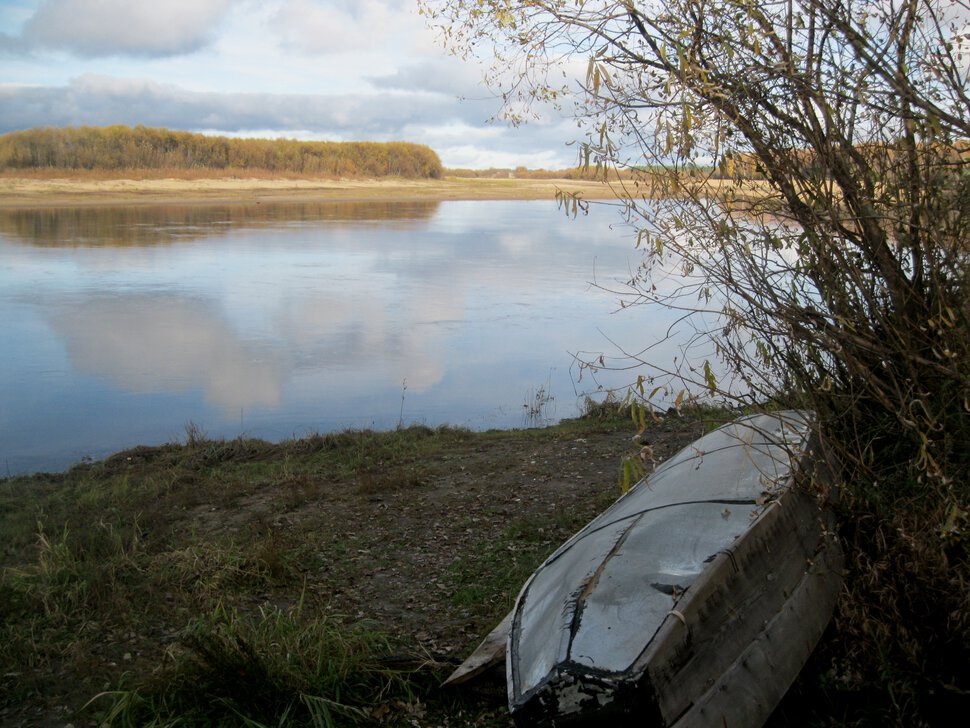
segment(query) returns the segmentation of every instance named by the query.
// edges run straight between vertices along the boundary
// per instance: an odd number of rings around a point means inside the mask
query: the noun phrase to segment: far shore
[[[622,188],[598,181],[558,179],[502,179],[447,176],[437,180],[389,179],[350,179],[246,177],[152,178],[119,177],[115,178],[49,173],[50,175],[0,176],[0,208],[27,208],[102,205],[210,204],[389,200],[404,201],[442,200],[526,200],[555,199],[558,193],[573,195],[578,194],[584,199],[613,199],[622,194]]]

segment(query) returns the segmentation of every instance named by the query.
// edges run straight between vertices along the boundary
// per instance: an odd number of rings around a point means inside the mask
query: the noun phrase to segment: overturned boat
[[[497,654],[498,636],[508,636],[505,651],[509,706],[517,725],[636,724],[643,726],[761,726],[799,673],[830,619],[841,582],[842,555],[831,524],[831,514],[800,486],[812,479],[824,489],[833,476],[812,435],[810,416],[798,410],[746,417],[711,432],[671,458],[552,554],[524,585],[513,611],[453,677],[455,683],[478,671]]]

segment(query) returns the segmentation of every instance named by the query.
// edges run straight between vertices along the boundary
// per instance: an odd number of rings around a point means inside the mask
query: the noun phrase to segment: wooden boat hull
[[[794,680],[829,621],[841,581],[841,553],[832,533],[830,514],[793,482],[797,477],[831,477],[812,440],[810,422],[802,412],[747,417],[707,435],[665,464],[556,551],[525,584],[513,611],[506,654],[510,711],[518,725],[565,725],[609,718],[611,726],[631,722],[651,726],[756,726],[763,723]]]

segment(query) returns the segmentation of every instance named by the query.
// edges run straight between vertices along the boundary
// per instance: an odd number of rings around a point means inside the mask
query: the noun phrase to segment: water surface
[[[273,440],[350,427],[386,428],[412,423],[461,425],[477,429],[529,425],[528,406],[548,394],[538,422],[575,415],[585,394],[632,380],[628,372],[579,380],[573,355],[613,351],[611,341],[636,349],[664,336],[671,317],[641,309],[617,313],[618,298],[594,285],[626,280],[640,257],[612,210],[593,210],[589,216],[569,220],[553,202],[368,202],[290,205],[156,206],[0,211],[0,475],[63,468],[85,457],[99,458],[125,447],[183,439],[189,423],[213,437],[255,436]]]

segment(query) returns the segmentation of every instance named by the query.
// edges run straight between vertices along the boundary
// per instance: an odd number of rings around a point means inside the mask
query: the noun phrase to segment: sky
[[[549,109],[543,119],[513,128],[499,119],[500,101],[481,82],[483,68],[448,55],[417,13],[416,0],[0,0],[0,133],[40,126],[141,125],[232,136],[347,141],[408,141],[430,145],[448,167],[479,168],[496,167],[563,168],[576,165],[576,148],[568,143],[579,135],[574,121]]]

